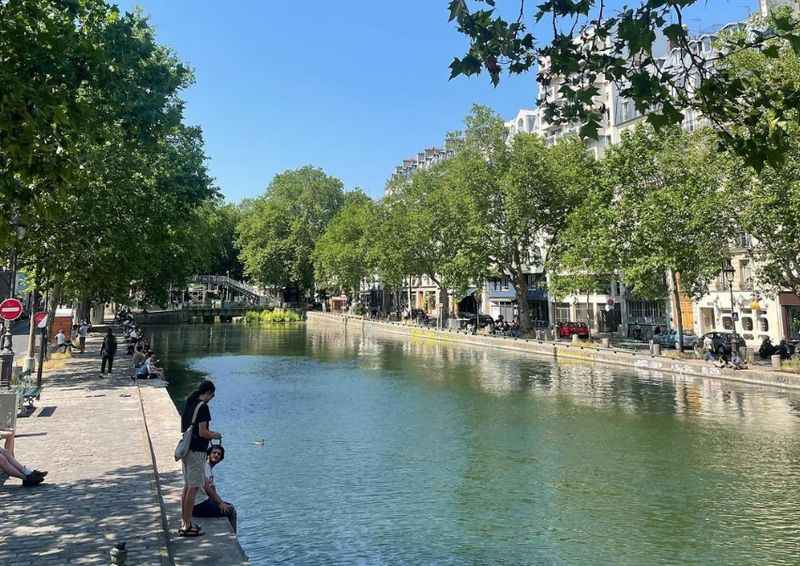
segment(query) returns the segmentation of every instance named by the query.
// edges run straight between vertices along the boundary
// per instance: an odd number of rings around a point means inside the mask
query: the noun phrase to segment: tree
[[[314,265],[316,286],[323,288],[332,288],[349,291],[356,297],[361,281],[372,274],[373,268],[370,252],[374,235],[373,231],[377,218],[376,204],[360,190],[346,194],[344,206],[330,222],[321,237],[317,240],[312,258]]]
[[[529,10],[523,0],[509,2],[516,17],[509,19],[495,12],[495,0],[449,0],[450,19],[470,41],[468,53],[450,63],[451,77],[476,75],[485,70],[497,86],[504,68],[511,74],[526,73],[544,60],[537,79],[544,88],[556,83],[559,96],[547,99],[546,112],[548,121],[559,123],[581,123],[581,135],[596,138],[604,110],[597,102],[599,78],[615,82],[621,96],[634,101],[638,111],[648,114],[647,121],[657,129],[681,123],[686,110],[696,110],[713,122],[722,143],[759,169],[765,163],[778,164],[788,149],[789,137],[783,121],[787,113],[800,108],[797,90],[786,84],[773,84],[761,81],[747,85],[719,68],[725,59],[743,50],[756,50],[772,56],[782,45],[800,53],[800,27],[797,16],[788,9],[776,11],[768,22],[750,21],[748,33],[720,38],[715,56],[702,56],[692,48],[692,39],[685,23],[685,11],[698,1],[670,2],[642,1],[638,6],[624,7],[611,14],[604,0],[587,0],[579,2],[546,1]],[[776,117],[771,131],[755,130],[745,133],[735,128],[730,118],[733,113],[745,117],[745,123],[757,124],[765,108]],[[551,20],[553,38],[548,45],[540,46],[527,25],[543,19]],[[678,48],[674,58],[664,56],[658,47],[665,39]],[[470,9],[470,4],[487,5]]]
[[[724,185],[730,208],[735,211],[739,232],[753,236],[751,252],[760,284],[774,292],[789,290],[800,295],[800,142],[800,112],[787,107],[781,122],[781,114],[770,112],[770,105],[785,102],[778,98],[771,102],[758,100],[760,84],[778,85],[778,92],[792,89],[800,93],[800,57],[791,47],[776,45],[777,49],[769,51],[743,50],[726,59],[722,66],[724,72],[741,82],[753,104],[759,104],[763,111],[756,121],[749,122],[747,113],[733,113],[730,118],[743,135],[750,129],[764,135],[781,135],[785,131],[789,138],[789,149],[781,166],[768,165],[759,171],[747,166],[742,159],[732,156],[727,180]]]
[[[649,128],[639,127],[632,133],[626,133],[621,143],[611,148],[603,161],[605,179],[614,195],[602,215],[613,219],[611,239],[598,239],[594,254],[602,255],[611,252],[609,242],[616,242],[616,260],[626,283],[638,296],[655,299],[664,295],[665,277],[669,277],[677,319],[678,344],[682,345],[683,320],[680,305],[680,289],[699,297],[707,291],[708,283],[719,274],[734,234],[731,216],[721,187],[726,167],[719,160],[707,132],[689,135],[677,129],[658,133]]]
[[[286,171],[275,176],[263,196],[250,202],[237,229],[237,241],[245,268],[245,274],[268,286],[297,287],[304,293],[314,288],[314,272],[312,254],[317,241],[321,237],[332,218],[338,213],[344,202],[344,195],[341,181],[327,175],[320,169],[308,166],[299,169]]]
[[[587,314],[587,324],[591,327],[590,313],[591,309],[589,296],[593,290],[598,289],[607,282],[609,276],[619,271],[618,252],[619,243],[614,232],[614,222],[613,191],[608,183],[604,183],[599,177],[602,167],[598,165],[595,169],[594,182],[589,186],[579,205],[568,214],[559,238],[548,255],[546,268],[549,274],[548,291],[552,297],[562,297],[572,294],[578,296],[582,291],[586,292]]]
[[[460,252],[464,243],[464,225],[461,205],[464,201],[464,188],[452,182],[450,177],[451,163],[446,161],[427,170],[416,171],[406,183],[399,184],[395,192],[383,201],[381,213],[381,223],[376,235],[374,256],[379,272],[389,280],[396,281],[404,276],[427,276],[439,289],[440,304],[443,319],[449,316],[449,289],[464,290],[469,284],[468,274],[457,267],[461,262]]]
[[[0,113],[0,218],[18,215],[28,231],[24,240],[17,243],[22,268],[32,274],[37,288],[53,288],[55,296],[82,301],[127,300],[132,287],[147,297],[164,300],[169,284],[184,283],[196,256],[189,253],[197,236],[191,233],[197,207],[217,194],[206,171],[201,130],[184,126],[180,90],[191,83],[192,73],[165,48],[157,44],[145,18],[139,14],[123,14],[102,0],[63,2],[17,0],[0,4],[0,79],[6,88]],[[6,233],[8,222],[0,222],[0,242]]]
[[[143,144],[156,139],[181,120],[182,104],[176,93],[191,82],[191,72],[167,50],[156,43],[146,19],[138,14],[122,14],[103,0],[77,0],[69,2],[16,0],[0,3],[0,82],[3,86],[3,103],[0,107],[0,200],[0,239],[7,229],[7,219],[17,213],[26,224],[37,220],[30,207],[31,202],[76,185],[86,167],[92,148],[103,148],[106,152],[127,151],[129,143]],[[121,140],[122,148],[114,145]]]

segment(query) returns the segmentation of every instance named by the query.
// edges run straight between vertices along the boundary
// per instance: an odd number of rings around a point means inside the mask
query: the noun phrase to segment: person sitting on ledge
[[[155,353],[152,351],[148,351],[147,358],[144,365],[146,369],[148,379],[156,378],[165,379],[164,372],[162,368],[157,367],[156,362]]]
[[[15,477],[22,480],[22,485],[28,487],[35,486],[43,482],[48,472],[46,471],[33,470],[23,465],[15,459],[11,455],[6,449],[0,447],[0,469],[11,477]]]
[[[213,471],[215,466],[223,461],[225,451],[221,444],[210,445],[207,451],[208,457],[205,464],[205,479],[203,487],[198,491],[192,513],[195,517],[227,517],[235,534],[237,530],[237,516],[235,508],[232,504],[224,501],[219,495],[215,487]]]

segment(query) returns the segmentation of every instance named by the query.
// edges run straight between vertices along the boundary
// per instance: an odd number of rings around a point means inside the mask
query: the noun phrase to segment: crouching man
[[[205,477],[204,486],[198,491],[192,513],[195,517],[227,517],[235,534],[237,528],[237,518],[236,511],[233,505],[223,500],[216,491],[213,474],[215,466],[221,462],[224,458],[224,446],[218,445],[210,445],[208,449],[208,456],[205,466]]]

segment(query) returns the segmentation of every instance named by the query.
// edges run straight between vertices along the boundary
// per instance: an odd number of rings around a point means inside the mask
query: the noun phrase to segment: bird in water
[[[254,444],[257,446],[263,446],[265,441],[263,440],[265,439],[259,439],[255,441],[254,441],[253,445]]]

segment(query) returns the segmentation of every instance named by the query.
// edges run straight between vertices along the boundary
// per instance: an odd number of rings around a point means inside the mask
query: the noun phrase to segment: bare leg
[[[13,432],[8,433],[10,434],[5,435],[5,450],[9,455],[13,456],[14,450],[15,436]]]
[[[19,463],[11,457],[4,451],[0,451],[0,469],[1,469],[10,476],[22,479],[26,478]]]
[[[184,496],[182,502],[182,528],[187,529],[191,524],[192,512],[196,494],[199,488],[197,487],[184,487]]]

